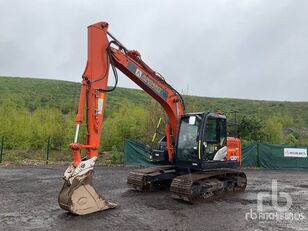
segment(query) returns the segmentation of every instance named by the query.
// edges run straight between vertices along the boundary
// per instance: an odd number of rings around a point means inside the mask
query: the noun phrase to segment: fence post
[[[260,167],[260,153],[259,149],[260,141],[257,141],[257,166]]]
[[[3,147],[4,143],[4,136],[2,136],[1,142],[0,155],[0,163],[2,163]]]
[[[46,154],[46,166],[48,163],[49,157],[50,145],[51,137],[48,137],[48,140]]]

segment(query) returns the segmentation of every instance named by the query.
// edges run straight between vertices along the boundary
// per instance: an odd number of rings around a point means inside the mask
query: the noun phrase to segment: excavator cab
[[[181,119],[177,137],[175,161],[177,167],[187,169],[204,170],[218,168],[231,168],[239,165],[240,161],[240,149],[235,148],[238,152],[228,156],[227,148],[228,144],[226,115],[218,113],[200,112],[198,113],[193,113],[185,114]]]

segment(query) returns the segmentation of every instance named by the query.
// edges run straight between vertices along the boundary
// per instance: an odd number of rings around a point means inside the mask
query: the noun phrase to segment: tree
[[[238,134],[241,139],[251,142],[252,141],[263,141],[265,137],[264,129],[264,125],[261,120],[257,119],[253,117],[248,117],[244,116],[240,121],[238,129]]]
[[[119,111],[112,112],[114,113],[104,121],[102,129],[101,144],[104,150],[111,150],[114,145],[122,151],[123,145],[123,141],[125,138],[129,139],[133,139],[139,142],[144,143],[149,142],[149,131],[147,127],[148,123],[149,125],[148,119],[151,117],[147,110],[140,106],[132,104],[128,101],[124,101]]]
[[[265,123],[265,127],[264,130],[266,134],[266,138],[265,141],[269,143],[275,144],[279,144],[283,143],[283,124],[280,117],[276,116],[271,116],[273,117],[268,118]]]

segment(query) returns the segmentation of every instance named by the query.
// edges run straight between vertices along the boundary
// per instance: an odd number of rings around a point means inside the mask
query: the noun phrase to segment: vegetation
[[[42,150],[46,150],[48,137],[51,137],[51,157],[55,160],[67,160],[70,155],[69,144],[72,140],[74,135],[74,118],[79,99],[80,84],[66,81],[9,77],[0,77],[0,136],[5,136],[5,147],[6,153],[11,153],[8,158],[14,159],[23,158],[44,158]],[[227,114],[229,120],[235,121],[234,114],[228,112],[235,110],[241,112],[237,115],[238,129],[230,126],[230,131],[237,131],[244,143],[255,141],[270,143],[308,143],[308,137],[299,134],[298,129],[308,126],[308,102],[292,102],[262,101],[239,99],[216,98],[189,96],[184,96],[188,112],[199,111],[215,111],[218,107]],[[160,107],[151,97],[141,90],[118,88],[108,95],[100,149],[100,153],[105,153],[109,162],[120,163],[122,159],[123,139],[128,138],[136,140],[142,143],[150,143],[158,120],[164,113]],[[85,126],[81,130],[81,138],[85,137]],[[288,128],[289,133],[284,132]]]

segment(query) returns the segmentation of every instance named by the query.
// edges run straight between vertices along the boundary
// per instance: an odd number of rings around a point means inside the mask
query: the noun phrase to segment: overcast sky
[[[0,75],[58,79],[79,82],[86,63],[87,43],[87,25],[102,21],[109,21],[109,29],[127,48],[138,50],[142,55],[143,60],[154,69],[164,75],[167,81],[179,91],[199,96],[222,97],[274,100],[308,101],[308,0],[238,0],[180,1],[154,0],[150,1],[82,0],[65,1],[61,0],[0,0]],[[136,88],[138,87],[122,74],[118,86]]]

